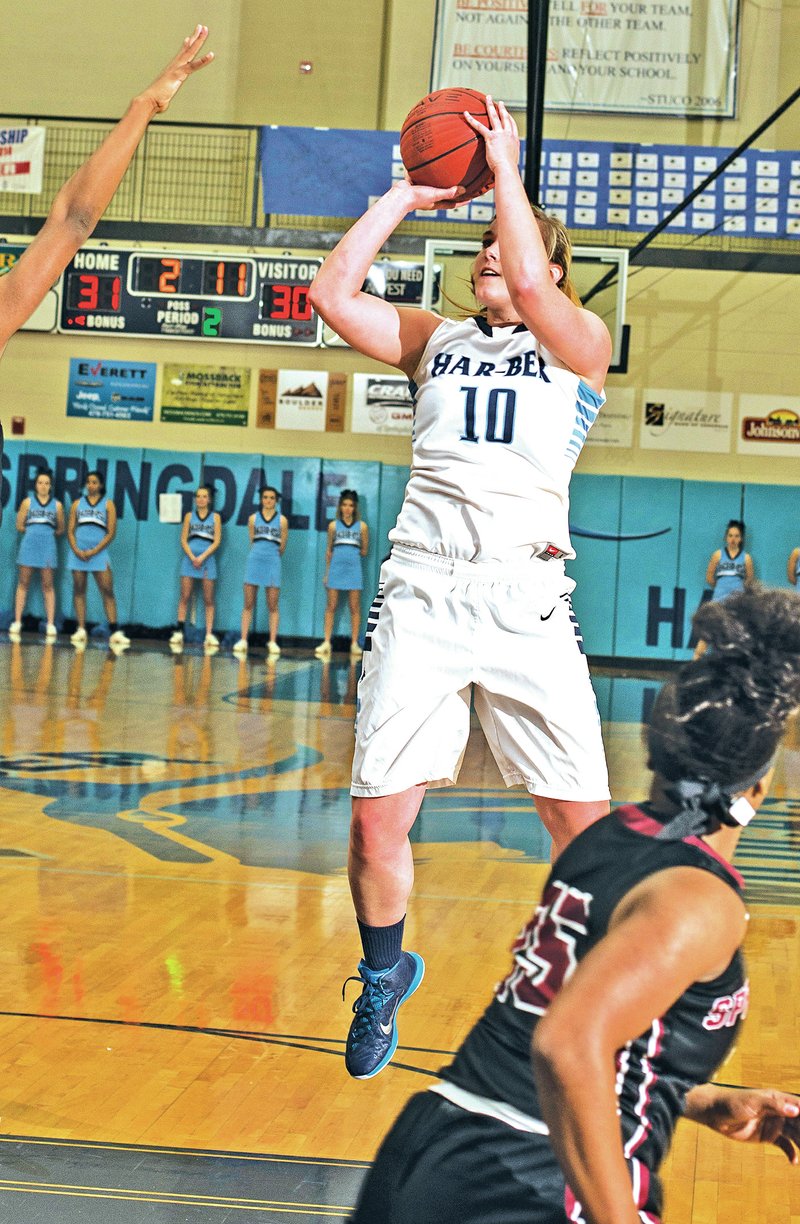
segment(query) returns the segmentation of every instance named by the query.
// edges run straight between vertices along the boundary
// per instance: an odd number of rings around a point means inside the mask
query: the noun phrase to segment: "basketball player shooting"
[[[487,122],[464,116],[482,142],[495,185],[496,217],[487,228],[471,274],[478,313],[463,320],[445,320],[431,311],[398,307],[360,291],[371,264],[397,225],[416,210],[441,208],[464,195],[462,185],[441,188],[398,181],[356,223],[327,258],[310,289],[311,304],[350,346],[407,374],[416,402],[411,475],[367,626],[353,765],[349,876],[364,953],[357,970],[364,989],[356,1002],[346,1052],[346,1068],[357,1078],[370,1078],[387,1065],[397,1047],[397,1008],[418,987],[424,971],[421,956],[402,950],[404,919],[414,876],[409,834],[427,787],[455,784],[469,734],[471,690],[484,733],[506,784],[526,786],[558,850],[609,809],[607,773],[597,708],[570,596],[574,583],[565,575],[564,560],[573,556],[568,529],[569,478],[590,426],[604,402],[603,385],[612,350],[603,321],[581,306],[570,281],[571,244],[562,224],[530,206],[518,171],[519,135],[507,108],[487,98]]]

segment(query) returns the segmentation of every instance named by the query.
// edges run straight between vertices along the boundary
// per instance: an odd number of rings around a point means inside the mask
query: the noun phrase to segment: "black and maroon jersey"
[[[741,895],[743,883],[738,873],[697,837],[678,841],[656,839],[663,826],[646,807],[624,806],[585,829],[555,862],[537,910],[512,946],[513,968],[496,988],[495,998],[440,1076],[479,1096],[502,1101],[535,1118],[541,1118],[531,1064],[531,1039],[538,1019],[581,960],[605,934],[617,903],[643,879],[668,867],[688,866],[715,874]],[[636,1202],[652,1211],[660,1212],[660,1188],[654,1175],[665,1153],[689,1089],[708,1080],[727,1055],[747,1007],[748,992],[741,952],[737,952],[728,967],[716,980],[692,985],[663,1016],[654,1016],[650,1028],[617,1052],[617,1091],[624,1147],[635,1181]]]

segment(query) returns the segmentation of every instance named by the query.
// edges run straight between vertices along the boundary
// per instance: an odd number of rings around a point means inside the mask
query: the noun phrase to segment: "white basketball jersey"
[[[444,320],[430,338],[410,386],[415,403],[412,464],[404,502],[389,539],[456,558],[478,562],[524,561],[547,542],[573,557],[568,531],[569,479],[590,427],[605,399],[542,347],[524,325],[492,328],[481,316],[463,321]]]

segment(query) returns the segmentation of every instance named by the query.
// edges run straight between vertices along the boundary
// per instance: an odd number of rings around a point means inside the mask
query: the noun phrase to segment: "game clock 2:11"
[[[175,251],[161,252],[107,247],[81,249],[65,271],[58,330],[67,334],[113,332],[118,335],[149,336],[165,339],[211,340],[315,346],[321,342],[321,322],[311,308],[308,291],[321,262],[320,258],[253,254],[212,255]]]

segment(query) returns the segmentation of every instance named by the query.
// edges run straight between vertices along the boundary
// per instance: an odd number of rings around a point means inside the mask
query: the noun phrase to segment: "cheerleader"
[[[116,534],[117,517],[115,504],[104,496],[106,489],[104,477],[97,471],[91,471],[86,478],[84,494],[71,505],[66,537],[72,551],[68,564],[73,576],[73,595],[77,627],[71,638],[72,645],[83,646],[87,642],[86,619],[87,574],[93,572],[102,600],[110,631],[109,645],[113,647],[128,647],[131,641],[118,626],[116,605],[108,549]]]
[[[714,603],[740,591],[753,582],[754,576],[753,562],[750,554],[744,551],[745,525],[742,520],[730,520],[726,529],[723,548],[715,550],[709,561],[706,574],[706,584],[713,589],[711,598]],[[695,647],[694,658],[700,658],[706,649],[705,643],[700,639]]]
[[[244,584],[244,601],[241,622],[241,636],[232,649],[234,653],[244,655],[248,648],[248,637],[259,586],[266,589],[269,620],[268,656],[274,659],[280,655],[280,648],[276,640],[279,621],[279,600],[281,581],[281,558],[285,550],[288,536],[288,519],[278,512],[279,493],[273,486],[263,486],[260,491],[260,509],[248,519],[248,529],[251,546],[246,565]]]
[[[368,528],[359,516],[357,491],[345,489],[340,496],[335,520],[329,524],[324,584],[327,589],[327,599],[324,624],[324,640],[315,648],[315,655],[320,658],[329,658],[331,653],[331,639],[340,591],[347,591],[351,620],[351,639],[350,654],[355,657],[361,656],[362,650],[358,640],[361,614],[360,599],[363,586],[363,571],[362,560],[368,550],[369,543]]]
[[[730,520],[726,529],[723,549],[718,549],[712,554],[707,568],[706,579],[707,585],[713,588],[712,601],[718,601],[743,589],[745,585],[752,582],[754,576],[753,563],[749,553],[744,551],[745,525],[742,520]]]
[[[195,581],[201,580],[205,612],[205,647],[214,649],[218,648],[219,642],[213,631],[215,608],[215,585],[217,577],[217,566],[215,554],[221,544],[221,521],[219,513],[213,510],[214,493],[210,485],[199,485],[195,495],[195,508],[184,516],[181,537],[181,546],[184,554],[180,569],[180,590],[176,625],[170,639],[170,646],[179,647],[183,644],[186,615]]]
[[[9,628],[10,638],[18,638],[21,631],[21,620],[34,570],[39,572],[46,616],[46,640],[52,641],[56,639],[54,572],[57,565],[56,537],[64,533],[65,522],[62,504],[54,498],[52,491],[52,477],[49,471],[41,470],[36,476],[33,495],[24,498],[17,512],[16,525],[22,539],[17,560],[18,578],[15,599],[14,619]]]

